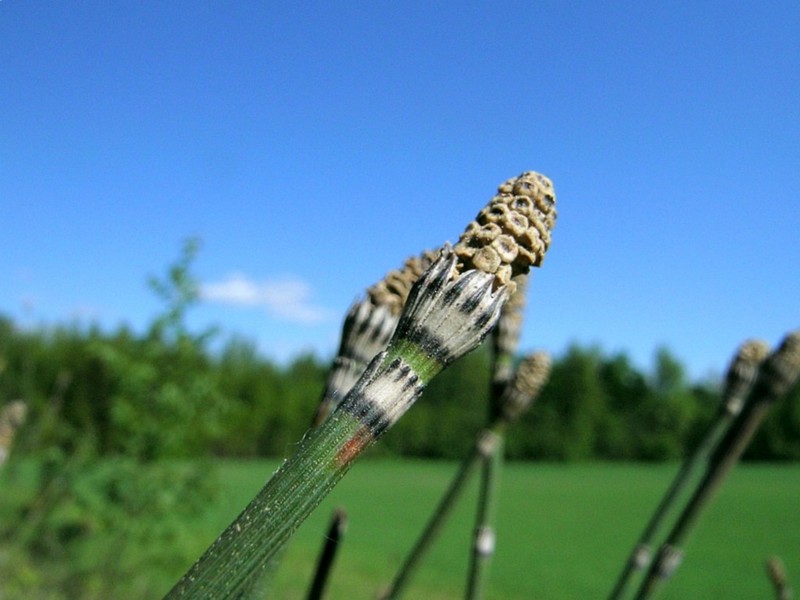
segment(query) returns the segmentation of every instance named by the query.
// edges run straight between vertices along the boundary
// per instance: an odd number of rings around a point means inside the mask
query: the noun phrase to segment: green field
[[[487,598],[494,599],[546,599],[603,598],[609,591],[624,560],[655,505],[677,469],[677,465],[587,464],[575,465],[510,464],[503,470],[497,519],[498,541]],[[328,594],[330,599],[372,599],[391,578],[450,480],[456,464],[402,460],[372,460],[360,461],[296,534],[277,573],[272,598],[303,598],[333,508],[343,506],[349,513],[349,528]],[[770,598],[772,592],[763,567],[768,556],[780,555],[792,580],[800,582],[800,466],[772,465],[744,465],[737,468],[703,516],[690,539],[683,565],[659,598]],[[472,486],[408,591],[407,598],[441,599],[462,597],[476,486]],[[225,500],[202,526],[203,543],[211,541],[239,512],[274,469],[277,463],[224,461],[218,465],[226,487]]]

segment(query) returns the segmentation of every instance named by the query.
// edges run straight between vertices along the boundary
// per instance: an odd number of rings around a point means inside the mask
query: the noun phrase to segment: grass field
[[[497,518],[498,542],[487,596],[490,600],[604,598],[649,515],[677,470],[677,465],[592,464],[572,465],[510,464],[503,470]],[[328,594],[329,599],[372,599],[388,583],[450,480],[456,464],[372,459],[359,462],[296,534],[278,571],[271,598],[303,598],[333,509],[342,505],[349,513],[349,527]],[[690,539],[683,565],[659,598],[769,598],[773,595],[763,567],[768,556],[780,555],[795,586],[800,579],[800,466],[772,465],[744,465],[737,468],[703,516]],[[409,589],[407,598],[452,599],[462,598],[476,486],[472,486]],[[198,544],[210,542],[242,509],[276,467],[276,462],[224,462],[219,465],[225,484],[224,502],[200,525]]]

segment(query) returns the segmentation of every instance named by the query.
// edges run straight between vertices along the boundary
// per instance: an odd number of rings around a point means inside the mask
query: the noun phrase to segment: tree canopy
[[[209,341],[221,333],[211,330],[195,333],[186,327],[186,314],[198,300],[197,285],[190,271],[198,246],[190,239],[162,278],[150,278],[149,284],[164,306],[143,334],[122,327],[115,331],[67,325],[31,330],[18,327],[10,319],[0,316],[0,406],[19,398],[29,405],[28,425],[21,432],[18,451],[51,447],[68,454],[76,452],[100,456],[127,456],[142,460],[203,456],[282,456],[306,432],[320,398],[331,361],[307,353],[284,365],[261,356],[250,341],[234,336],[210,349]],[[559,460],[676,460],[697,443],[717,405],[719,381],[690,382],[680,361],[666,347],[657,350],[651,372],[643,372],[624,354],[609,355],[599,348],[574,345],[555,358],[550,379],[530,412],[508,433],[507,452],[512,459]],[[421,400],[372,452],[434,458],[460,458],[485,418],[490,376],[490,352],[482,347],[451,366],[431,383]],[[749,448],[746,458],[765,460],[800,460],[800,394],[796,388],[788,399],[776,407]]]

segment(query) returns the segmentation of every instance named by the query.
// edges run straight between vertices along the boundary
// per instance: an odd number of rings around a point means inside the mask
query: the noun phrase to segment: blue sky
[[[554,180],[560,215],[547,260],[532,278],[522,346],[560,353],[571,343],[598,344],[608,352],[624,351],[646,368],[657,346],[667,345],[696,377],[723,370],[737,344],[752,336],[774,343],[800,323],[798,273],[800,236],[800,6],[795,2],[396,2],[299,3],[267,2],[42,2],[2,0],[0,9],[0,312],[27,326],[72,322],[143,327],[159,308],[145,281],[176,258],[184,238],[199,236],[204,244],[194,267],[208,296],[191,314],[194,328],[218,323],[224,332],[253,339],[265,355],[282,361],[308,349],[328,358],[335,350],[343,313],[361,292],[411,255],[456,239],[502,181],[525,170],[538,170]]]

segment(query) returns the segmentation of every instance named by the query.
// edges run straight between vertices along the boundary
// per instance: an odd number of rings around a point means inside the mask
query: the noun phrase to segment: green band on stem
[[[403,339],[399,339],[392,342],[387,350],[387,358],[389,363],[395,358],[401,358],[410,365],[419,378],[421,383],[425,385],[437,375],[445,366],[439,362],[428,354],[418,345]]]

